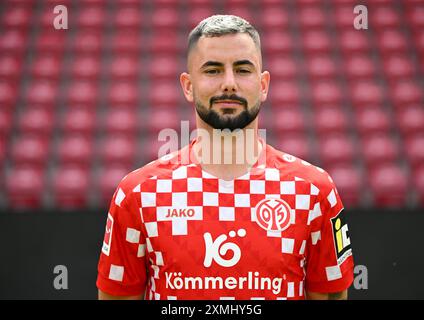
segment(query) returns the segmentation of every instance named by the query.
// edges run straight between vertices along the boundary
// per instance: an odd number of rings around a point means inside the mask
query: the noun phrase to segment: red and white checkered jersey
[[[106,225],[106,230],[98,267],[97,287],[110,295],[124,296],[144,294],[147,299],[305,299],[305,290],[313,292],[337,292],[348,288],[353,280],[353,260],[348,227],[343,218],[343,205],[332,179],[327,172],[307,162],[266,145],[261,155],[263,161],[258,161],[247,174],[230,181],[223,180],[205,172],[200,165],[192,161],[184,161],[191,152],[194,142],[172,155],[155,161],[127,175],[120,183],[112,199]]]

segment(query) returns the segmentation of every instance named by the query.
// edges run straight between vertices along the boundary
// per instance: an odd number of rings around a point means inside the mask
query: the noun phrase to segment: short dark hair
[[[242,18],[237,16],[231,15],[213,15],[203,20],[190,32],[188,40],[188,54],[198,41],[201,36],[210,37],[215,37],[228,34],[247,33],[252,39],[259,50],[261,49],[259,33],[249,22]]]

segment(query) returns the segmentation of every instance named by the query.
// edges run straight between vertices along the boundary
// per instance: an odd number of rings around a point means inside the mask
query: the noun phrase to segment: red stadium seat
[[[178,72],[180,68],[178,62],[175,58],[175,56],[165,55],[155,57],[150,61],[149,66],[149,75],[152,80],[173,80],[178,78]]]
[[[151,26],[153,30],[159,30],[161,31],[172,30],[170,31],[180,28],[180,20],[178,15],[178,11],[174,9],[164,7],[166,8],[160,8],[154,9],[151,13]]]
[[[31,83],[28,89],[27,94],[26,100],[27,104],[33,107],[39,107],[51,109],[55,105],[58,94],[57,83],[43,80],[35,81]]]
[[[311,96],[312,102],[315,106],[326,105],[341,105],[342,98],[342,94],[340,86],[336,82],[332,81],[327,81],[323,82],[312,83]]]
[[[272,119],[272,124],[273,132],[283,137],[287,134],[301,134],[306,132],[306,119],[300,109],[296,108],[284,109],[286,108],[281,108],[280,110],[274,113]]]
[[[99,206],[108,207],[111,201],[113,195],[119,183],[131,170],[129,167],[120,165],[107,165],[102,167],[99,176],[97,189],[99,190],[100,196],[100,201]]]
[[[371,81],[363,81],[357,82],[352,84],[350,88],[351,92],[351,98],[353,106],[358,109],[362,109],[366,108],[370,106],[382,105],[383,103],[384,93],[383,89],[380,85],[375,82]]]
[[[99,96],[97,87],[94,83],[86,81],[73,81],[68,89],[67,98],[67,103],[70,105],[82,105],[87,106],[91,108],[95,106],[98,100]]]
[[[47,136],[51,134],[53,127],[54,122],[53,120],[53,116],[52,112],[46,109],[38,108],[27,108],[21,115],[19,121],[19,131],[25,134]]]
[[[61,65],[61,60],[57,56],[51,55],[42,55],[33,61],[31,68],[31,72],[34,78],[52,80],[57,80],[62,70]]]
[[[142,13],[142,12],[138,6],[132,6],[130,7],[120,7],[114,15],[113,21],[115,28],[120,30],[125,29],[140,29],[145,18]]]
[[[372,108],[366,108],[358,110],[356,114],[356,127],[358,131],[362,136],[366,136],[371,134],[380,133],[384,134],[389,132],[390,128],[390,120],[387,114],[384,109],[376,107]]]
[[[14,166],[9,172],[6,177],[6,186],[8,207],[16,209],[34,209],[42,207],[43,203],[42,195],[45,190],[46,186],[45,178],[42,169],[30,166]]]
[[[188,28],[191,30],[201,21],[210,16],[213,15],[214,11],[210,5],[206,5],[198,6],[189,5],[187,6],[191,9],[187,11],[188,19]],[[209,0],[205,1],[209,3]]]
[[[409,162],[412,167],[417,167],[423,164],[424,162],[424,135],[423,133],[408,137],[405,141],[404,148],[405,148],[405,152]]]
[[[38,137],[27,135],[21,135],[14,141],[11,147],[11,158],[12,162],[16,165],[29,165],[35,167],[43,168],[48,159],[49,155],[49,142],[47,138]]]
[[[99,54],[102,47],[102,35],[100,32],[93,30],[79,30],[76,34],[72,40],[72,47],[75,52],[79,54]]]
[[[38,53],[58,54],[62,54],[65,48],[65,43],[67,34],[60,32],[56,30],[52,30],[48,29],[41,33],[36,37],[35,44],[35,48]]]
[[[406,17],[405,21],[413,31],[417,32],[421,32],[423,30],[424,26],[424,6],[413,6],[406,11]]]
[[[22,55],[27,46],[27,38],[26,34],[17,30],[7,30],[0,35],[0,51],[2,54],[7,53],[15,54],[16,55]]]
[[[371,187],[374,200],[374,205],[377,207],[403,207],[406,203],[408,191],[408,179],[405,173],[401,169],[400,167],[394,164],[385,164],[370,171],[369,176],[368,183]]]
[[[185,49],[185,42],[181,38],[179,34],[172,30],[166,32],[162,31],[156,32],[151,34],[150,43],[146,49],[150,50],[152,54],[160,54],[164,55],[165,54],[173,56],[174,59],[179,54]]]
[[[311,157],[311,149],[309,143],[308,138],[306,134],[292,134],[286,135],[277,136],[276,141],[276,148],[284,152],[292,155],[307,161],[310,161]]]
[[[137,119],[137,109],[116,108],[112,108],[105,116],[104,125],[106,132],[110,135],[124,135],[128,137],[135,137],[139,126],[141,127],[143,125]]]
[[[307,61],[307,73],[310,78],[316,80],[321,79],[319,80],[331,79],[336,77],[337,73],[337,67],[333,59],[328,56],[322,55],[318,55],[320,56],[316,56],[310,57]]]
[[[348,126],[348,121],[344,112],[342,108],[338,107],[327,107],[325,108],[317,109],[314,118],[313,116],[314,121],[315,129],[318,135],[327,135],[331,134],[344,133]]]
[[[338,6],[334,7],[332,16],[334,17],[334,20],[332,18],[329,22],[334,21],[335,25],[338,29],[343,30],[348,30],[352,28],[353,27],[353,23],[357,15],[354,13],[352,5],[340,5],[342,6]],[[338,3],[337,1],[335,4]]]
[[[361,55],[360,54],[356,55],[348,56],[345,60],[345,64],[344,68],[347,78],[353,82],[360,80],[371,80],[375,77],[376,73],[376,68],[375,64],[371,58],[367,55]]]
[[[339,45],[341,49],[346,55],[350,55],[360,53],[367,54],[370,48],[370,43],[366,35],[366,33],[355,30],[348,29],[339,33],[340,37],[339,41]]]
[[[412,105],[407,107],[399,109],[396,117],[395,117],[398,123],[398,127],[404,136],[408,136],[419,133],[423,133],[424,127],[424,111],[422,107],[418,105]]]
[[[299,12],[298,17],[298,21],[300,25],[301,28],[306,29],[321,29],[325,27],[326,21],[327,19],[325,15],[325,11],[323,10],[318,6],[309,6],[302,8]]]
[[[77,166],[83,168],[88,168],[91,164],[93,157],[93,144],[91,140],[84,136],[72,134],[72,135],[63,137],[58,148],[58,157],[61,164],[66,165],[70,165]]]
[[[3,28],[22,29],[26,29],[29,27],[31,19],[31,12],[30,8],[23,6],[12,6],[5,10],[4,9],[0,22],[2,20]]]
[[[155,108],[176,108],[180,102],[181,93],[174,82],[154,82],[150,84],[149,97],[150,105]]]
[[[403,81],[395,83],[391,86],[391,91],[390,89],[391,97],[392,101],[396,108],[401,108],[405,107],[409,105],[422,105],[423,99],[422,89],[419,84],[411,80],[407,81]]]
[[[95,127],[95,113],[91,110],[76,108],[78,109],[71,109],[67,111],[62,122],[62,130],[65,135],[75,134],[87,136],[87,137],[92,135],[94,131]]]
[[[110,106],[117,107],[129,107],[133,108],[138,106],[138,89],[135,83],[131,82],[117,82],[110,85],[109,93],[108,102]]]
[[[134,163],[135,157],[137,151],[137,147],[135,137],[130,138],[127,136],[118,136],[109,136],[105,138],[100,146],[99,152],[99,156],[101,160],[104,165],[122,165],[127,167],[131,167]]]
[[[265,70],[271,70],[272,74],[273,81],[286,80],[294,80],[299,73],[299,68],[296,62],[292,57],[288,56],[278,56],[276,55],[267,61]]]
[[[381,165],[385,163],[393,163],[398,160],[400,156],[400,152],[399,147],[393,138],[387,135],[377,134],[363,137],[362,142],[362,152],[364,161],[368,168],[369,168]]]
[[[21,59],[13,55],[1,55],[0,58],[0,80],[15,81],[17,81],[22,74],[22,68],[23,64]]]
[[[408,79],[414,77],[415,67],[413,61],[407,56],[397,55],[395,56],[391,56],[385,59],[383,72],[384,72],[387,80],[391,81],[395,80],[396,81],[400,79]]]
[[[106,18],[105,8],[101,6],[80,6],[77,18],[75,22],[77,27],[81,30],[81,28],[88,29],[99,30],[103,28],[106,22]]]
[[[132,32],[126,32],[117,30],[113,36],[111,42],[111,47],[115,55],[120,55],[125,53],[132,54],[138,56],[140,55],[142,39],[141,35],[133,30]]]
[[[379,7],[373,8],[369,10],[369,23],[371,28],[380,29],[390,28],[394,28],[399,29],[401,24],[399,16],[397,12],[393,7],[387,6],[383,6]]]
[[[121,56],[116,56],[112,61],[110,68],[110,75],[113,79],[118,80],[135,80],[140,74],[139,58],[137,59],[136,57],[123,55]]]
[[[158,109],[154,108],[148,117],[149,121],[146,124],[150,132],[153,136],[158,134],[161,130],[168,129],[179,129],[179,123],[180,119],[177,114],[173,112],[169,112],[169,110],[163,109]]]
[[[274,111],[276,108],[280,108],[284,106],[289,105],[299,106],[300,100],[300,93],[299,86],[296,82],[288,81],[279,81],[271,84],[271,89],[269,93],[270,94],[269,99],[272,104]]]
[[[261,26],[264,32],[276,31],[276,32],[280,31],[285,30],[289,27],[289,12],[282,7],[278,7],[266,8],[266,6],[261,14],[258,22]]]
[[[90,171],[78,167],[70,166],[61,166],[56,168],[53,178],[52,187],[52,191],[56,208],[67,210],[70,209],[78,209],[87,208],[89,205],[90,185],[89,177]]]
[[[334,134],[326,136],[321,136],[319,139],[319,154],[321,161],[323,167],[330,167],[335,165],[348,164],[352,164],[356,153],[356,149],[354,144],[349,136],[342,134]]]
[[[263,34],[261,39],[263,48],[265,53],[270,57],[274,55],[279,55],[289,53],[294,49],[295,44],[291,34],[285,31],[270,31],[270,32]]]
[[[14,109],[18,98],[16,86],[11,84],[12,83],[8,82],[2,81],[4,82],[0,82],[0,107],[1,105],[3,110],[9,110]]]
[[[42,28],[46,30],[53,29],[54,25],[54,22],[57,15],[58,14],[54,13],[54,6],[47,6],[43,8],[39,19],[40,19],[38,23]]]
[[[364,187],[363,179],[362,175],[358,167],[353,165],[344,164],[327,168],[327,170],[330,175],[335,183],[336,186],[343,203],[346,208],[356,208],[362,206],[361,199],[362,201],[363,185]]]
[[[332,46],[331,44],[332,42],[328,33],[322,30],[311,30],[303,33],[302,40],[304,49],[306,52],[306,54],[325,53],[330,52]]]
[[[380,32],[377,36],[377,41],[378,47],[383,55],[395,53],[405,53],[408,49],[408,44],[406,39],[406,35],[400,31],[396,29],[385,29]]]
[[[100,64],[99,59],[96,55],[90,56],[83,55],[81,56],[77,56],[73,59],[71,68],[70,73],[77,81],[82,80],[97,80],[100,74]]]

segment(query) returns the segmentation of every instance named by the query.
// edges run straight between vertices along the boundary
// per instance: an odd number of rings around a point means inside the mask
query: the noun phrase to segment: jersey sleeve
[[[348,288],[353,281],[353,271],[354,265],[350,237],[347,223],[344,216],[344,207],[336,188],[330,176],[326,174],[329,182],[325,184],[320,191],[319,202],[315,205],[314,214],[315,219],[311,223],[311,231],[308,243],[308,247],[306,261],[306,284],[305,286],[307,291],[324,293],[340,292]]]
[[[98,275],[96,285],[102,291],[111,295],[122,296],[139,295],[145,291],[147,275],[146,243],[144,234],[142,230],[142,225],[139,206],[133,197],[131,192],[126,192],[120,187],[118,187],[112,199],[107,217],[106,228],[98,265]]]

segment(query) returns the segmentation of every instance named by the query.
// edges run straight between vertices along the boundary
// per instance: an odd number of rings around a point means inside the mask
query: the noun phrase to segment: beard
[[[260,110],[260,100],[253,107],[249,108],[246,100],[233,94],[228,96],[224,95],[210,98],[209,109],[197,99],[195,99],[195,105],[197,113],[202,120],[213,128],[222,130],[227,129],[231,131],[244,128],[257,118]],[[230,115],[235,109],[223,109],[223,114],[221,114],[212,108],[213,103],[219,100],[232,100],[242,104],[244,110],[235,116]]]

